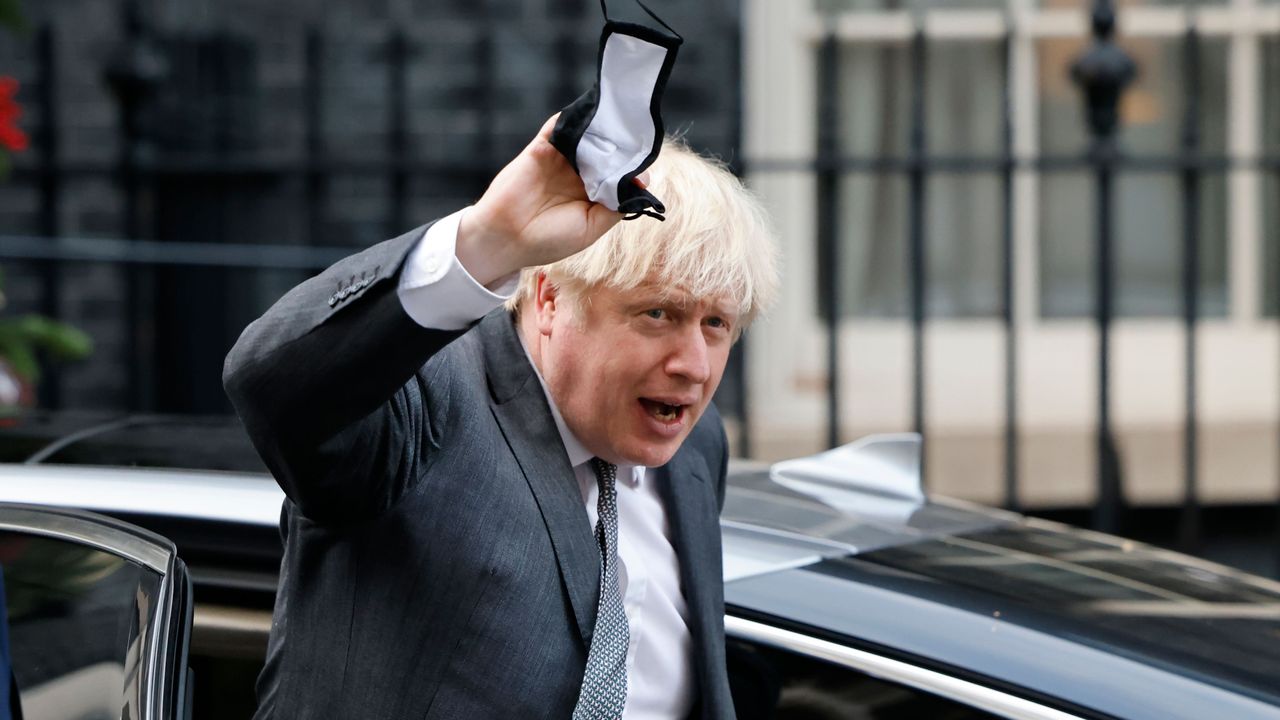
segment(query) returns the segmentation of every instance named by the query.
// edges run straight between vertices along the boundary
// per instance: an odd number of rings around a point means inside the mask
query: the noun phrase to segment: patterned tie
[[[617,467],[594,457],[590,463],[597,477],[599,492],[596,537],[601,553],[601,578],[595,626],[579,697],[572,718],[576,720],[616,720],[622,716],[627,694],[626,660],[629,643],[629,629],[623,603],[618,572],[618,518],[616,488]]]

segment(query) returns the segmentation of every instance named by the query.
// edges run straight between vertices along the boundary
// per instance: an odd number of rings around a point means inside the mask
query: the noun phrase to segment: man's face
[[[721,379],[736,331],[737,315],[723,299],[697,299],[679,294],[664,300],[658,286],[648,285],[627,292],[601,288],[577,295],[556,289],[543,279],[534,298],[540,370],[568,427],[590,452],[610,462],[656,467],[668,463],[703,413]]]

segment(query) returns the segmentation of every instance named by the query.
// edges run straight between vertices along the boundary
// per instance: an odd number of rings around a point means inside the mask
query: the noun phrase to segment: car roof
[[[980,676],[993,685],[1006,683],[1074,712],[1132,718],[1197,717],[1280,717],[1280,583],[1155,547],[1011,513],[905,492],[893,497],[854,478],[843,489],[824,482],[802,483],[773,466],[747,463],[733,467],[722,517],[725,526],[726,602],[736,614],[761,617],[811,633],[841,636],[845,642]]]
[[[1077,699],[1069,710],[1134,718],[1182,716],[1280,717],[1280,695],[1273,680],[1280,675],[1280,584],[1173,552],[1002,511],[925,495],[919,487],[805,476],[806,467],[733,462],[722,516],[727,604],[736,615],[767,617],[771,622],[939,666],[960,674],[973,673],[991,684],[1010,683],[1025,694]],[[275,528],[285,495],[265,472],[47,465],[39,457],[33,465],[0,465],[0,500],[90,509],[142,520],[149,516]],[[104,428],[101,420],[58,427],[73,434],[90,427],[95,433],[66,441],[68,433],[28,444],[51,458],[74,456],[67,451],[83,442],[80,459],[92,459],[90,438],[182,426],[181,441],[203,438],[208,431],[243,434],[235,424],[154,419]],[[890,464],[856,466],[903,477],[911,475],[911,467]],[[148,443],[106,442],[101,447],[146,450]],[[253,452],[244,437],[220,445]],[[872,442],[861,459],[885,460]],[[28,436],[52,426],[34,422],[24,425]],[[890,440],[895,453],[912,445],[899,436]],[[267,534],[243,535],[260,544]],[[1214,713],[1187,712],[1212,706]]]
[[[809,564],[821,559],[859,554],[877,549],[1017,523],[1019,515],[946,498],[902,498],[870,493],[856,485],[834,492],[825,487],[820,494],[794,483],[783,484],[767,464],[737,461],[731,463],[721,523],[724,529],[725,573],[727,581]]]

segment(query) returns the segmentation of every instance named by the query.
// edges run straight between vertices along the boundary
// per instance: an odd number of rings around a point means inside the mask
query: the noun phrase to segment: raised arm
[[[431,424],[429,407],[432,390],[418,381],[418,370],[437,352],[466,331],[465,327],[425,327],[413,319],[432,315],[431,311],[411,313],[398,289],[427,230],[420,228],[342,260],[288,292],[260,318],[248,326],[226,358],[223,385],[261,455],[290,498],[312,519],[321,521],[369,516],[389,507],[414,477],[432,443],[447,429]],[[459,266],[473,283],[495,287],[524,267],[557,261],[590,245],[620,218],[618,214],[587,200],[580,178],[549,141],[553,117],[536,137],[494,180],[479,201],[461,215],[452,247]],[[427,294],[416,303],[447,301],[449,296]]]

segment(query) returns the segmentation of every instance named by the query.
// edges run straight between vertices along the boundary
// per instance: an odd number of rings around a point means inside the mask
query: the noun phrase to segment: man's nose
[[[682,377],[695,384],[705,383],[710,379],[711,369],[710,369],[707,343],[700,327],[695,326],[692,330],[681,333],[668,359],[667,370],[669,374]]]

